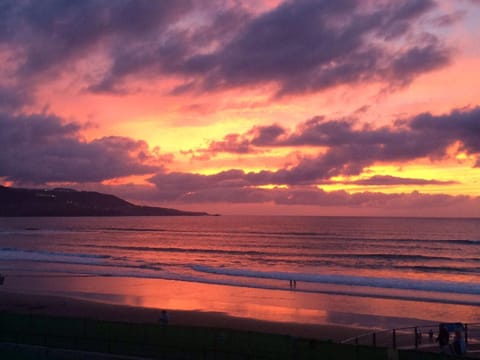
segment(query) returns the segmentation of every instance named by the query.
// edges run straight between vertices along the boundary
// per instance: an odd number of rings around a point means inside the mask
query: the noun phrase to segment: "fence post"
[[[374,332],[372,336],[373,344],[374,347],[376,347],[376,333]]]
[[[82,332],[83,340],[80,345],[81,350],[84,350],[85,345],[87,342],[87,321],[85,317],[83,317],[82,322]]]
[[[355,345],[358,345],[358,337],[355,337]]]
[[[394,328],[392,331],[392,345],[393,349],[396,349],[396,331]]]
[[[215,360],[217,359],[217,338],[218,336],[216,331],[213,331],[214,336],[213,353],[214,357],[212,358]]]
[[[414,333],[415,345],[415,349],[418,349],[418,330],[416,326],[414,328]]]
[[[468,345],[468,324],[465,324],[464,328],[465,338],[465,344]]]

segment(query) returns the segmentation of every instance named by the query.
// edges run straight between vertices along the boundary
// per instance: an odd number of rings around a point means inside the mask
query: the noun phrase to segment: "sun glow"
[[[265,184],[267,185],[262,185],[256,186],[253,188],[265,189],[269,190],[276,189],[287,189],[291,188],[287,185],[269,184]]]

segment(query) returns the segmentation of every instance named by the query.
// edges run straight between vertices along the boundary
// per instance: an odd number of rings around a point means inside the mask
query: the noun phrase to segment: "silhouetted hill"
[[[0,216],[6,217],[21,216],[203,216],[209,214],[202,212],[190,212],[167,208],[139,206],[130,203],[115,196],[96,192],[78,191],[70,189],[60,188],[51,190],[37,189],[28,189],[4,187],[0,185]]]

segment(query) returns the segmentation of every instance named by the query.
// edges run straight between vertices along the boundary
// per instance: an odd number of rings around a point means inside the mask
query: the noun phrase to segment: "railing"
[[[384,360],[391,359],[392,347],[401,359],[426,359],[419,351],[407,351],[407,347],[421,349],[426,345],[435,348],[435,343],[430,343],[429,330],[434,330],[432,326],[413,327],[370,333],[340,343],[292,337],[293,336],[227,329],[150,324],[104,321],[85,318],[74,318],[39,315],[0,313],[0,344],[21,344],[32,347],[47,349],[43,354],[32,352],[21,359],[37,359],[51,360],[56,359],[48,349],[63,349],[80,352],[94,352],[108,354],[138,356],[162,359],[194,359],[209,360],[236,359],[241,360],[256,359],[260,360],[321,359]],[[475,344],[480,344],[480,324],[467,324],[469,349]],[[14,358],[20,359],[15,353],[3,352],[0,346],[0,359]],[[428,359],[444,359],[432,351]]]
[[[364,347],[337,344],[333,342],[298,338],[292,336],[226,329],[153,324],[104,321],[84,318],[74,318],[39,315],[0,313],[0,344],[21,344],[33,348],[28,356],[20,359],[38,359],[51,360],[56,359],[49,349],[65,349],[83,353],[96,353],[165,359],[234,360],[279,360],[325,358],[334,360],[339,353],[342,358],[357,360],[387,360],[387,350],[382,348]],[[4,353],[0,345],[0,359],[19,358],[16,354],[12,354],[7,347]],[[38,348],[46,350],[38,354]]]
[[[439,325],[424,325],[417,326],[398,328],[380,331],[374,331],[370,332],[343,340],[341,343],[346,344],[385,347],[395,349],[412,349],[426,351],[438,352],[439,346],[436,340],[439,329]],[[468,324],[464,324],[464,332],[465,342],[467,346],[467,353],[470,355],[476,355],[480,358],[480,323],[472,323]]]

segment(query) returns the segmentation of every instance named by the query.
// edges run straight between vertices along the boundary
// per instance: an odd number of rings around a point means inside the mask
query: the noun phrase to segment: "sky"
[[[334,0],[229,0],[116,1],[104,0],[0,0],[0,184],[13,187],[46,188],[63,187],[114,194],[134,203],[224,214],[370,216],[480,216],[480,46],[480,0]]]

